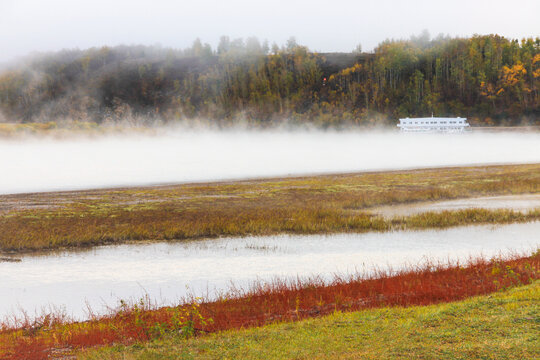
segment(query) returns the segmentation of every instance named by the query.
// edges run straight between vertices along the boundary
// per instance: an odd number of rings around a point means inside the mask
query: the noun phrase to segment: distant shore
[[[470,129],[475,132],[531,132],[540,132],[540,126],[491,126],[487,127],[479,126],[471,126]]]
[[[36,137],[45,137],[55,139],[68,139],[74,137],[96,137],[110,135],[126,135],[133,134],[137,135],[146,134],[156,134],[163,130],[181,128],[196,130],[224,130],[214,126],[185,122],[173,122],[154,125],[148,125],[126,122],[99,124],[94,122],[78,121],[64,123],[49,122],[39,123],[24,123],[0,122],[0,141],[13,139],[13,140]],[[509,132],[521,133],[540,132],[540,126],[476,126],[472,125],[467,131],[478,133]],[[395,126],[388,125],[384,126],[355,126],[341,129],[337,128],[332,130],[345,132],[352,130],[359,131],[363,130],[368,131],[393,131],[397,132],[400,130]],[[253,127],[231,126],[225,129],[252,130],[260,129],[261,131],[276,130],[284,130],[281,126],[269,127]],[[301,125],[290,129],[302,130]],[[304,129],[313,130],[312,126]]]

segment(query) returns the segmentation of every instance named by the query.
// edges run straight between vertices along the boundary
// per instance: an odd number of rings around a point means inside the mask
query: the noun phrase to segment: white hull
[[[465,127],[459,128],[416,128],[400,127],[400,131],[402,132],[413,133],[461,133],[470,131],[470,129]]]
[[[465,118],[448,118],[433,117],[429,118],[411,118],[399,119],[400,123],[396,126],[403,132],[422,133],[461,133],[466,131],[470,126]]]

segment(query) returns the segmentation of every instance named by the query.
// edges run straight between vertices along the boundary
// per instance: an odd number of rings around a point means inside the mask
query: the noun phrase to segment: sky
[[[138,44],[183,48],[190,46],[197,37],[215,47],[223,34],[233,38],[256,36],[282,45],[293,35],[299,44],[320,52],[351,51],[360,43],[364,51],[370,51],[380,42],[388,38],[407,38],[426,29],[434,37],[440,33],[455,36],[496,33],[511,38],[533,37],[540,36],[540,0],[521,0],[515,3],[504,0],[409,0],[405,1],[387,0],[368,1],[364,0],[196,0],[46,0],[0,0],[0,62],[10,61],[33,52],[54,51],[66,49]]]

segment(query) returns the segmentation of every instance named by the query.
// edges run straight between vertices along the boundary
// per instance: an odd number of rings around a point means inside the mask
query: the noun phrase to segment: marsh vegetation
[[[526,213],[509,210],[466,209],[457,211],[424,213],[407,217],[387,219],[366,213],[373,206],[492,195],[538,193],[540,189],[540,164],[489,166],[396,171],[225,182],[149,187],[9,195],[0,196],[0,249],[4,252],[30,251],[147,240],[180,240],[229,236],[266,235],[282,233],[303,234],[346,232],[386,231],[393,229],[418,229],[484,223],[504,223],[530,221],[540,219],[540,210],[533,210]]]

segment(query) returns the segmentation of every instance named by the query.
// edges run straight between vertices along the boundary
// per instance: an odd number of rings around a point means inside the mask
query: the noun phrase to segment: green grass
[[[90,360],[137,359],[385,359],[540,359],[540,281],[535,283],[486,296],[472,298],[465,301],[422,307],[398,308],[386,308],[349,313],[336,313],[329,316],[292,323],[280,323],[253,329],[231,331],[185,340],[180,336],[170,336],[147,343],[88,350],[79,354],[78,358]]]
[[[485,166],[380,172],[244,181],[81,191],[9,195],[0,196],[0,252],[15,252],[56,249],[66,247],[78,247],[138,240],[177,240],[224,236],[267,235],[282,233],[310,234],[317,233],[383,231],[391,229],[442,227],[480,223],[501,223],[537,220],[540,216],[539,210],[526,215],[501,211],[461,211],[440,215],[413,216],[405,219],[386,219],[371,216],[367,212],[372,206],[481,196],[540,192],[540,164],[525,165]]]

